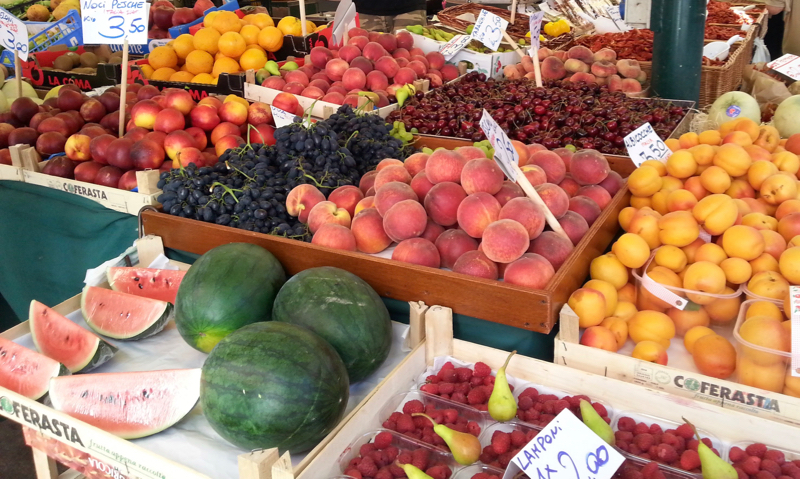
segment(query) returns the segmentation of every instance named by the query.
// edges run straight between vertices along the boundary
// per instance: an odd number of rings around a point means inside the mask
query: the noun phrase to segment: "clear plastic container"
[[[470,363],[449,357],[436,357],[433,365],[428,367],[424,372],[417,377],[416,386],[418,388],[427,383],[427,377],[433,375],[437,375],[445,363],[450,362],[457,368],[462,367],[468,367],[474,371],[475,363]],[[510,375],[506,375],[509,384],[514,387],[515,391],[520,383],[524,382]],[[492,369],[491,375],[496,376],[496,370]]]
[[[545,395],[553,395],[560,399],[569,396],[589,396],[579,392],[566,391],[553,388],[532,383],[520,381],[519,386],[514,391],[514,396],[518,405],[520,396],[527,388],[534,388],[538,391],[540,396]],[[605,402],[596,400],[589,397],[591,402],[601,404],[606,408],[609,419],[613,422],[616,413],[614,408],[609,404]],[[540,425],[531,423],[517,418],[515,421],[523,422],[538,428]]]
[[[482,472],[502,478],[504,472],[503,470],[486,465],[480,464],[474,464],[463,468],[456,472],[450,479],[471,479],[475,475]]]
[[[429,445],[416,440],[385,429],[379,429],[364,434],[353,441],[340,455],[338,461],[339,467],[342,472],[346,471],[348,465],[352,459],[360,456],[360,449],[362,445],[371,443],[376,435],[384,431],[389,432],[392,436],[392,440],[391,445],[396,447],[401,450],[415,450],[421,448],[428,450],[431,455],[430,462],[440,462],[446,464],[454,472],[461,467],[453,458],[451,454],[444,452]]]
[[[783,447],[774,446],[770,445],[766,445],[768,449],[780,451],[784,453],[785,458],[787,462],[791,461],[800,460],[800,452],[792,450],[787,449]],[[730,457],[730,453],[733,448],[737,447],[743,450],[750,445],[755,443],[746,441],[744,442],[739,442],[731,444],[724,457],[727,462],[732,463]]]
[[[527,435],[529,432],[533,432],[536,436],[543,428],[519,421],[511,421],[503,423],[497,422],[491,425],[484,430],[479,438],[481,444],[482,450],[491,444],[492,436],[498,431],[510,433],[516,430],[521,431]],[[519,449],[512,445],[511,450]],[[521,449],[522,445],[518,448]]]
[[[783,300],[771,298],[763,296],[757,294],[752,292],[747,286],[747,284],[743,284],[743,291],[747,300],[757,300],[768,301],[776,304],[782,307],[783,304]]]
[[[740,333],[740,329],[744,323],[748,309],[754,304],[762,300],[749,300],[744,302],[740,308],[739,313],[734,329],[734,335],[737,351],[737,363],[736,378],[739,383],[775,392],[782,392],[784,387],[786,368],[791,362],[792,353],[781,351],[754,344],[744,339]],[[778,308],[782,310],[782,304]]]

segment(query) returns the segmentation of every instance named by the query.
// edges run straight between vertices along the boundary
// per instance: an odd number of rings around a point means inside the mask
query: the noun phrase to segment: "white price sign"
[[[796,377],[800,377],[800,287],[796,286],[791,286],[789,291],[790,297],[790,306],[791,310],[785,313],[790,316],[791,324],[791,350],[792,355],[791,364],[791,376]]]
[[[566,409],[560,413],[511,460],[502,479],[512,479],[521,471],[532,478],[592,479],[610,479],[624,461],[624,457],[587,427],[570,410]]]
[[[273,116],[274,121],[276,128],[279,128],[294,123],[294,119],[296,115],[290,113],[283,110],[270,105]]]
[[[531,36],[532,50],[535,51],[540,48],[540,37],[542,22],[544,16],[544,12],[537,12],[530,15],[529,20],[529,25]]]
[[[649,122],[636,129],[624,138],[624,142],[630,157],[637,167],[647,160],[658,160],[664,163],[671,155],[671,151],[656,133]]]
[[[480,126],[483,131],[495,150],[494,159],[508,178],[512,181],[517,182],[517,169],[513,167],[519,164],[519,155],[506,134],[484,108],[482,117],[480,121]]]
[[[479,41],[489,48],[496,51],[498,49],[503,37],[503,33],[506,29],[508,25],[508,21],[485,10],[481,10],[479,17],[477,19],[471,34],[471,38]]]
[[[27,61],[29,44],[28,39],[28,34],[27,29],[24,23],[5,9],[0,8],[0,35],[2,35],[2,46],[10,51],[16,51],[20,59]]]
[[[468,45],[472,40],[471,36],[465,35],[456,35],[448,42],[441,48],[439,52],[448,60],[459,51]]]
[[[83,0],[81,4],[81,13],[84,44],[123,44],[126,39],[129,44],[143,45],[148,43],[147,33],[148,19],[150,4],[145,0]]]
[[[625,24],[621,16],[619,6],[607,6],[606,11],[611,19],[613,20],[618,29],[622,30],[621,26]]]
[[[786,54],[767,64],[767,67],[773,70],[783,74],[797,81],[800,81],[800,57],[790,54]]]

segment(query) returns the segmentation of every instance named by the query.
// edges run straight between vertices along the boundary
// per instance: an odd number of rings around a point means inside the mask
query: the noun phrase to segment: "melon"
[[[378,294],[363,280],[350,272],[334,267],[318,267],[305,270],[293,276],[281,289],[275,301],[272,317],[274,321],[286,322],[305,327],[318,334],[334,347],[344,362],[351,382],[360,381],[379,368],[388,356],[392,338],[392,327],[388,310]]]
[[[5,388],[30,399],[37,400],[47,394],[51,378],[69,374],[69,370],[63,365],[56,361],[4,338],[0,336],[0,387]]]
[[[35,345],[42,354],[63,364],[73,373],[81,371],[86,372],[106,362],[119,350],[109,343],[38,301],[33,300],[30,307],[29,320],[32,338]]]
[[[153,299],[175,303],[175,298],[181,282],[186,272],[184,271],[134,267],[110,267],[107,272],[108,283],[113,290]]]
[[[193,409],[199,397],[201,369],[180,369],[139,372],[90,374],[53,378],[50,382],[50,398],[53,408],[79,420],[125,439],[133,439],[148,436],[164,430],[178,422]]]
[[[200,392],[200,400],[203,411],[211,426],[224,438],[235,445],[248,450],[274,448],[294,454],[311,449],[335,428],[344,415],[349,395],[347,370],[336,351],[321,337],[307,329],[293,324],[270,321],[247,325],[225,337],[210,353],[204,364]]]
[[[136,296],[122,292],[91,286],[85,286],[81,296],[81,311],[86,322],[95,332],[111,338],[122,340],[137,340],[146,338],[160,332],[173,316],[173,307],[171,303],[164,301]]]

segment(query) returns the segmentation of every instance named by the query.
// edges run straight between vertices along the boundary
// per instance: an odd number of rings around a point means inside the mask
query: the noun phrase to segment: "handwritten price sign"
[[[481,128],[484,132],[495,150],[494,160],[497,162],[501,169],[510,180],[516,182],[517,180],[517,170],[513,167],[519,163],[519,155],[511,143],[510,139],[486,110],[484,108],[482,117],[479,123]]]
[[[147,34],[149,4],[144,0],[83,0],[81,13],[84,44],[123,44],[126,38],[129,44],[142,45],[148,43]]]
[[[448,60],[462,49],[468,45],[472,40],[471,36],[465,35],[456,35],[440,49],[440,53]]]
[[[498,49],[503,37],[503,33],[506,29],[508,25],[508,21],[485,10],[482,9],[471,34],[472,38],[479,41],[489,48],[496,51]]]
[[[537,478],[578,479],[609,479],[624,462],[624,457],[594,433],[566,408],[514,457],[503,475],[503,479],[514,478],[520,471],[524,471],[527,477]]]
[[[630,157],[637,167],[647,160],[658,160],[664,163],[671,155],[671,151],[655,132],[650,123],[645,123],[624,138],[624,142]]]
[[[16,51],[20,59],[26,61],[28,57],[28,33],[25,24],[5,9],[0,8],[0,35],[2,35],[2,46],[10,51]]]
[[[800,80],[800,57],[790,54],[786,54],[767,64],[767,66],[773,70],[783,74],[795,80]]]
[[[532,49],[535,51],[540,48],[540,35],[541,31],[542,21],[544,17],[544,12],[539,12],[531,14],[529,18],[529,25],[531,36]]]

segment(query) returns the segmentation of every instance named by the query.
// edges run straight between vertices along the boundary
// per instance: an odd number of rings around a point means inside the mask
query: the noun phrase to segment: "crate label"
[[[544,18],[544,13],[542,11],[531,14],[529,20],[530,38],[532,46],[532,51],[537,51],[540,47],[540,36],[543,18]]]
[[[790,303],[791,311],[786,313],[789,314],[791,322],[791,351],[792,355],[791,362],[791,375],[794,377],[800,377],[800,286],[790,286]]]
[[[691,303],[688,300],[674,293],[659,283],[651,279],[646,272],[643,272],[642,277],[642,284],[645,288],[649,292],[665,302],[678,309],[683,310]]]
[[[517,172],[516,167],[519,161],[519,156],[506,134],[484,108],[482,117],[480,121],[480,126],[483,131],[495,150],[494,159],[508,178],[512,181],[517,182]]]
[[[591,430],[571,412],[566,409],[560,413],[511,460],[502,478],[509,479],[517,476],[520,471],[524,471],[527,477],[539,478],[562,477],[578,479],[610,479],[624,461],[624,457]]]
[[[465,35],[456,35],[441,48],[439,52],[444,56],[446,60],[450,60],[452,57],[454,55],[469,44],[472,40],[471,36]]]
[[[481,10],[479,17],[477,19],[471,34],[472,38],[479,41],[487,47],[495,51],[498,49],[503,37],[503,33],[506,29],[509,22],[504,19],[485,10]]]
[[[28,32],[24,23],[15,16],[3,8],[0,8],[0,35],[2,35],[2,46],[9,51],[16,51],[20,59],[24,61],[28,60],[29,47]]]
[[[639,127],[624,138],[624,142],[630,157],[637,167],[647,160],[657,160],[665,163],[667,159],[671,156],[671,151],[660,137],[654,131],[651,124],[648,122]]]
[[[766,65],[769,68],[775,71],[783,74],[795,80],[800,81],[800,57],[790,54],[786,54],[771,62]]]
[[[143,0],[81,0],[81,12],[83,39],[86,44],[123,44],[126,39],[129,44],[144,45],[148,44],[147,31],[150,4]]]

